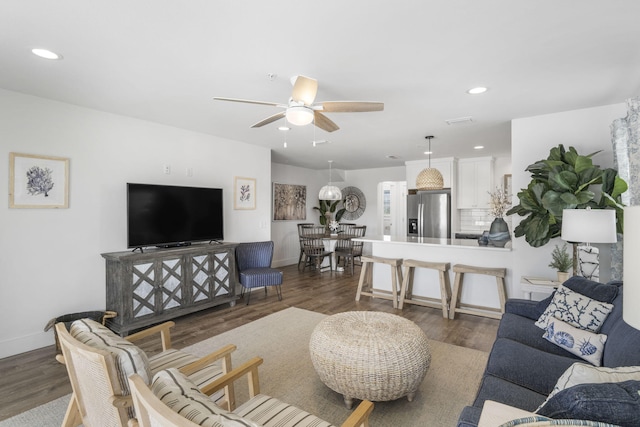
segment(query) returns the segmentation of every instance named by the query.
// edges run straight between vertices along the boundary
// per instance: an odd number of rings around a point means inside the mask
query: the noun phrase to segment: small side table
[[[520,284],[523,291],[525,299],[531,300],[532,293],[534,292],[538,293],[549,294],[553,292],[561,283],[561,282],[545,278],[534,277],[528,276],[522,276]]]

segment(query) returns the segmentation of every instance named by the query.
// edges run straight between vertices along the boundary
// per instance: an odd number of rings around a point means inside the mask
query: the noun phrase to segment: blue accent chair
[[[242,287],[241,297],[244,297],[245,290],[249,290],[246,303],[248,306],[252,288],[264,287],[266,295],[268,286],[275,286],[279,301],[282,300],[281,286],[283,279],[283,272],[271,267],[274,245],[273,241],[266,241],[262,242],[240,243],[236,248],[236,262],[239,280]]]

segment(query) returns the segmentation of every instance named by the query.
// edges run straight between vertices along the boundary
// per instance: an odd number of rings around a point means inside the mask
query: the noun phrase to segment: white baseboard
[[[54,335],[52,330],[45,332],[40,332],[24,336],[1,341],[0,342],[0,358],[5,358],[37,349],[55,344]]]
[[[291,259],[273,260],[271,265],[275,268],[277,268],[285,266],[294,265],[298,263],[298,258],[289,258]]]

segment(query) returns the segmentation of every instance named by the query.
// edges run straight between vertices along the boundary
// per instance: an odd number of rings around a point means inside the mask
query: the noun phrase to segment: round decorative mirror
[[[361,190],[356,187],[349,186],[342,189],[343,205],[346,211],[342,217],[342,219],[350,220],[354,220],[360,217],[364,213],[366,206],[366,199]]]

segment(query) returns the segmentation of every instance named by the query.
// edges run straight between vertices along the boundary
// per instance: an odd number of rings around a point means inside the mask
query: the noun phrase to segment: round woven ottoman
[[[310,339],[310,354],[313,365],[322,382],[335,391],[343,395],[346,406],[351,409],[354,398],[373,401],[390,401],[405,396],[411,401],[424,378],[430,365],[431,357],[426,336],[416,324],[404,318],[388,313],[364,311],[353,311],[330,316],[322,320],[315,328]]]

